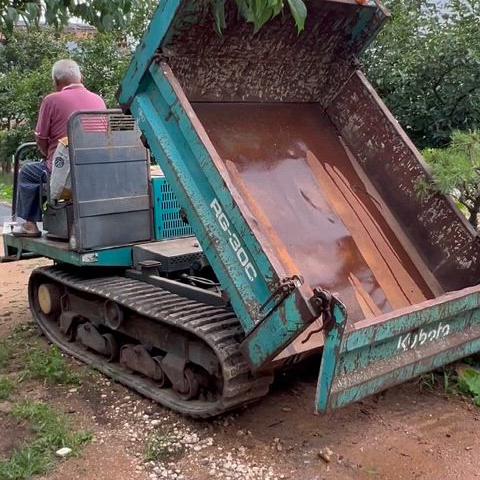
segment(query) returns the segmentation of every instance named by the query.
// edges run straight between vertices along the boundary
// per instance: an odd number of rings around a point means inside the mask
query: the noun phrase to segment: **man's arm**
[[[36,141],[38,149],[42,155],[42,156],[46,157],[48,152],[48,140],[40,137],[36,136]]]
[[[42,154],[46,157],[48,152],[49,138],[50,133],[51,117],[51,109],[49,99],[47,96],[42,102],[40,107],[38,119],[37,124],[35,131],[35,135],[36,141],[38,148]]]

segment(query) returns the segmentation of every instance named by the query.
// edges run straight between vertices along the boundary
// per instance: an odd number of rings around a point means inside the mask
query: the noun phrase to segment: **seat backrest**
[[[73,249],[79,251],[118,246],[150,240],[153,236],[148,154],[140,139],[140,132],[133,118],[116,110],[103,112],[78,112],[69,119],[68,129],[70,164],[74,213],[74,238],[71,242]]]

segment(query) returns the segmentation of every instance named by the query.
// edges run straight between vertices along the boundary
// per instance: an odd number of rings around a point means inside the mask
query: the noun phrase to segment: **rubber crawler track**
[[[55,266],[35,269],[32,273],[29,283],[29,299],[32,312],[41,329],[50,341],[59,346],[62,350],[151,399],[175,411],[197,418],[206,418],[218,415],[254,401],[266,395],[273,378],[268,374],[256,377],[252,375],[248,366],[239,350],[238,339],[241,327],[234,313],[229,309],[212,306],[180,296],[142,281],[121,276],[91,276],[74,269]],[[182,400],[170,388],[159,389],[153,381],[129,371],[117,363],[109,363],[101,356],[87,349],[79,343],[70,343],[59,330],[57,324],[46,318],[35,305],[35,294],[37,286],[46,281],[53,281],[70,289],[95,295],[99,298],[112,300],[132,311],[152,320],[193,335],[202,340],[213,350],[219,360],[223,373],[223,393],[216,401],[193,400]]]

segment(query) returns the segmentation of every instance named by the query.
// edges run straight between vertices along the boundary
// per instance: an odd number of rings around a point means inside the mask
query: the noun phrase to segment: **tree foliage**
[[[141,0],[41,0],[0,0],[0,28],[5,33],[11,33],[16,23],[21,21],[30,26],[37,26],[43,17],[48,25],[57,28],[65,26],[72,17],[80,18],[100,31],[109,31],[123,28],[130,17],[132,10]]]
[[[480,126],[480,0],[450,0],[447,8],[439,8],[438,1],[426,0],[386,0],[386,4],[391,10],[393,18],[364,56],[364,63],[368,76],[382,97],[419,148],[444,146],[448,144],[452,131],[474,129]]]
[[[468,219],[474,228],[478,228],[478,218],[480,211],[480,131],[476,131],[467,133],[458,131],[452,135],[451,143],[447,148],[439,149],[427,149],[423,152],[426,159],[431,166],[435,184],[427,187],[452,196],[467,212]]]
[[[42,98],[52,91],[51,67],[55,61],[61,58],[72,58],[78,61],[82,69],[87,87],[103,96],[108,106],[116,107],[115,93],[129,61],[130,52],[119,46],[118,37],[110,33],[99,33],[95,37],[80,39],[59,33],[51,29],[33,29],[29,31],[15,30],[4,44],[0,46],[0,162],[6,166],[11,155],[19,144],[27,140],[33,140],[33,132]]]
[[[298,32],[303,31],[307,13],[307,9],[303,0],[270,0],[235,0],[240,13],[246,21],[252,23],[254,27],[254,32],[257,32],[264,24],[284,11],[286,2],[297,27]],[[221,32],[226,27],[225,16],[225,6],[226,0],[213,0],[213,6],[215,19],[217,30]]]
[[[80,41],[77,46],[71,53],[71,57],[78,62],[81,67],[86,87],[102,96],[109,107],[117,107],[116,93],[130,61],[130,51],[123,47],[119,46],[119,37],[111,33],[102,33],[90,38]]]
[[[0,0],[0,30],[7,34],[13,31],[13,27],[18,21],[22,21],[28,25],[38,26],[41,18],[45,18],[48,25],[59,28],[67,24],[68,20],[73,17],[79,18],[103,32],[115,30],[120,31],[141,17],[141,13],[150,8],[153,2],[149,0],[88,0]],[[241,15],[249,22],[253,23],[256,32],[264,23],[283,12],[286,3],[299,31],[303,29],[307,11],[303,0],[235,0]],[[212,4],[218,29],[222,29],[225,25],[224,5],[226,0],[212,0]]]
[[[159,0],[142,0],[137,2],[137,5],[133,8],[128,22],[123,30],[127,37],[130,37],[134,43],[138,42],[142,38],[159,3]]]

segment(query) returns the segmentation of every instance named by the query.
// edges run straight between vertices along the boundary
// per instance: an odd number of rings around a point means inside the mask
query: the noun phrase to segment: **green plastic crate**
[[[163,240],[194,235],[191,226],[185,223],[180,216],[180,206],[174,193],[164,177],[152,177],[152,189],[154,200],[154,216],[155,240]]]

